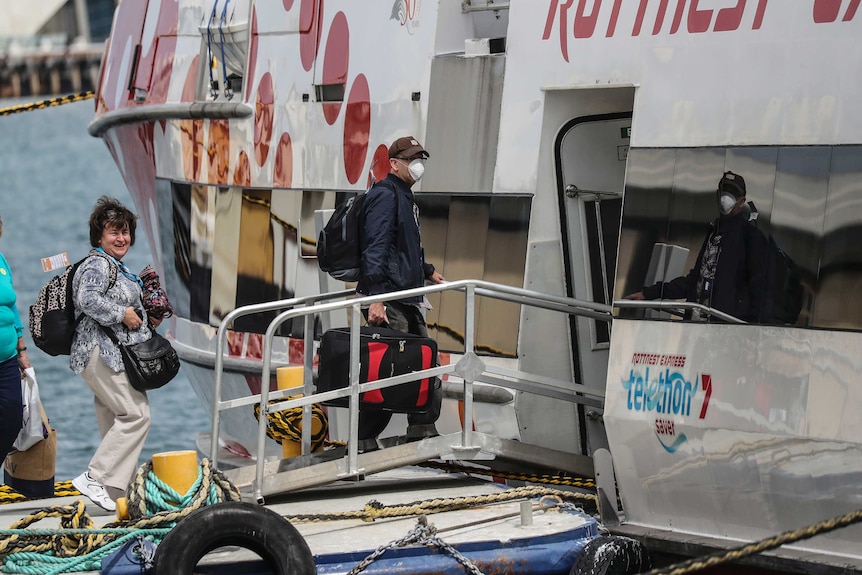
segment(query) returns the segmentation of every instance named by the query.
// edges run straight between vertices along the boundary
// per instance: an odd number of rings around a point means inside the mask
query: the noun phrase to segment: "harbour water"
[[[116,197],[136,211],[129,195],[104,143],[88,134],[86,129],[93,116],[94,102],[90,100],[46,109],[0,117],[0,214],[4,220],[0,249],[11,266],[18,299],[18,308],[26,326],[29,306],[51,274],[42,271],[41,258],[67,252],[70,261],[77,261],[89,251],[87,218],[96,199],[105,194]],[[51,357],[37,349],[26,332],[31,360],[35,369],[44,406],[58,435],[56,480],[70,479],[84,470],[100,440],[93,405],[93,397],[83,380],[69,369],[67,356]],[[146,461],[156,452],[195,448],[195,435],[209,428],[209,408],[199,403],[182,371],[179,376],[164,388],[150,392],[152,424],[141,461]],[[153,260],[145,234],[141,233],[124,261],[133,270],[140,270]],[[0,100],[0,109],[30,100]]]

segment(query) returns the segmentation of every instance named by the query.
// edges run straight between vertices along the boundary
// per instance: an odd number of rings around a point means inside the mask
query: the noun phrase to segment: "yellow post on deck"
[[[304,366],[284,366],[277,368],[277,388],[281,390],[303,386],[304,381]],[[282,454],[284,459],[295,457],[301,455],[301,441],[295,441],[284,439],[282,442]],[[321,424],[318,420],[312,419],[312,434],[320,432]],[[303,393],[299,393],[290,396],[291,399],[302,397]]]
[[[199,464],[195,450],[183,450],[154,454],[152,458],[153,473],[162,481],[181,495],[185,495],[194,484],[198,477],[199,471]],[[116,502],[117,507],[116,511],[118,519],[123,520],[129,517],[127,497],[119,497]],[[179,500],[173,503],[180,504]]]

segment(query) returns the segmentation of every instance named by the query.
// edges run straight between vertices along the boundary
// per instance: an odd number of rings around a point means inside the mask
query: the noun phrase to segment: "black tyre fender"
[[[316,571],[313,556],[306,542],[293,525],[273,511],[255,504],[240,502],[227,502],[204,507],[191,513],[176,525],[157,546],[153,561],[153,574],[158,575],[192,575],[197,564],[205,554],[220,547],[235,546],[253,551],[269,564],[275,575],[314,575]]]
[[[650,566],[649,556],[643,545],[637,540],[620,536],[603,536],[592,540],[584,548],[576,560],[569,575],[633,575],[648,570]]]

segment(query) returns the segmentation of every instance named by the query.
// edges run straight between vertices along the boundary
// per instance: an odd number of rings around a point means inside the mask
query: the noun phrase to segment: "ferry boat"
[[[128,186],[176,314],[165,322],[200,401],[213,407],[214,433],[200,445],[258,500],[434,459],[480,462],[488,466],[597,476],[605,527],[644,542],[655,561],[727,548],[854,511],[862,505],[859,419],[862,309],[854,296],[862,258],[856,245],[862,219],[862,95],[859,0],[758,1],[389,0],[125,0],[119,4],[104,58],[90,134],[103,138]],[[253,416],[254,403],[270,413],[301,406],[307,419],[312,405],[340,394],[356,406],[359,391],[404,380],[364,384],[314,397],[314,352],[324,330],[360,322],[350,287],[320,272],[315,259],[317,234],[329,211],[387,174],[387,145],[404,134],[416,137],[431,154],[425,177],[415,187],[426,256],[451,282],[422,289],[433,305],[426,322],[448,361],[428,375],[445,375],[441,436],[403,444],[404,416],[394,417],[375,452],[358,453],[355,410],[328,408],[330,437],[348,444],[328,457],[311,452],[306,424],[300,456],[289,460]],[[654,282],[689,272],[716,211],[716,184],[726,170],[744,176],[760,230],[792,260],[801,293],[800,314],[782,325],[743,322],[707,306],[677,301],[637,302],[623,298]],[[746,560],[752,568],[795,572],[856,572],[862,563],[859,526],[850,526]],[[302,385],[277,391],[276,368],[303,364]]]

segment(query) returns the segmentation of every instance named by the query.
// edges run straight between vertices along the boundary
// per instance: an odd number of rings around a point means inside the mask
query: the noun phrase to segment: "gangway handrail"
[[[267,413],[299,407],[303,407],[302,452],[306,453],[310,443],[310,430],[311,405],[339,397],[349,397],[349,437],[347,449],[348,476],[358,474],[358,444],[359,394],[365,391],[386,387],[421,377],[428,377],[456,371],[453,366],[442,366],[363,384],[359,384],[359,330],[362,306],[446,291],[462,291],[466,293],[464,356],[482,365],[475,353],[475,295],[516,302],[525,305],[611,322],[613,318],[610,305],[569,298],[478,280],[458,280],[401,291],[354,298],[347,301],[327,302],[285,310],[271,320],[263,339],[262,378],[254,495],[258,501],[262,501],[265,460]],[[348,387],[323,393],[313,394],[311,368],[312,334],[310,324],[314,314],[335,311],[352,308],[350,336],[350,382]],[[269,406],[270,387],[267,383],[270,372],[273,341],[276,331],[285,321],[305,316],[304,385],[275,392],[281,397],[302,390],[302,396]],[[473,417],[473,385],[475,377],[481,375],[482,369],[467,369],[469,373],[461,374],[464,387],[464,418],[468,421]],[[470,446],[472,429],[467,425],[462,428],[461,446]],[[217,449],[218,432],[214,422],[213,443]],[[211,455],[218,454],[214,448]],[[224,331],[220,324],[219,333]]]
[[[747,324],[747,322],[729,314],[708,306],[694,302],[661,301],[657,300],[624,300],[614,300],[613,307],[624,309],[656,309],[677,312],[682,316],[685,311],[696,310],[707,316],[712,316],[730,323],[743,324]]]
[[[213,466],[217,466],[218,452],[218,439],[220,422],[222,377],[224,369],[224,351],[227,333],[237,318],[253,314],[315,303],[321,301],[354,296],[355,290],[348,289],[320,294],[316,294],[242,306],[231,311],[223,318],[219,324],[216,335],[216,347],[214,368],[214,394],[212,408],[213,417],[210,455]],[[268,376],[264,379],[268,382]]]

